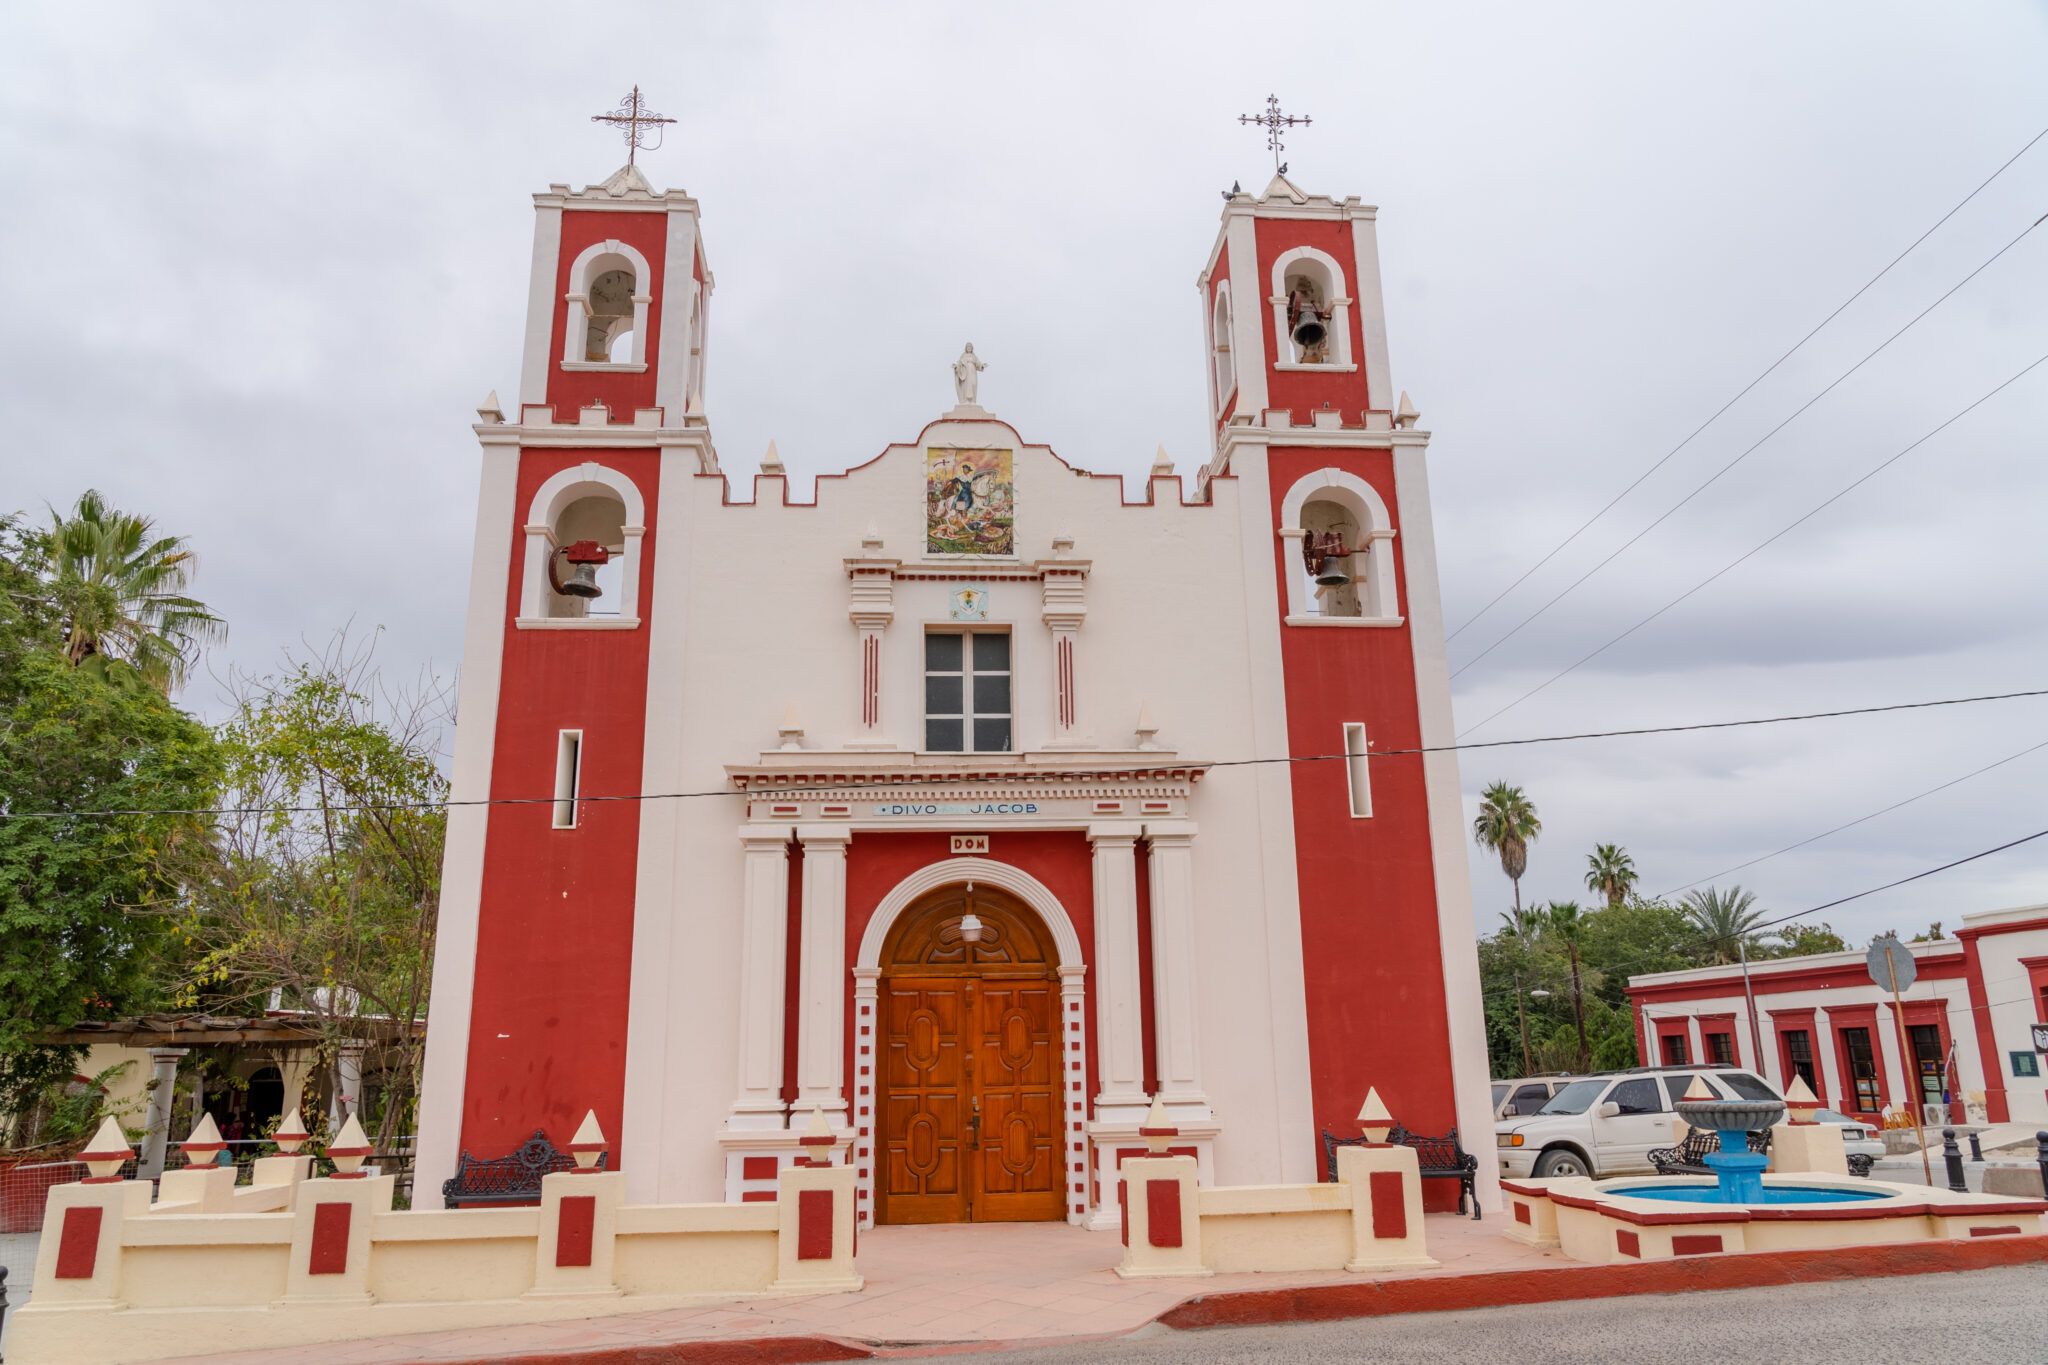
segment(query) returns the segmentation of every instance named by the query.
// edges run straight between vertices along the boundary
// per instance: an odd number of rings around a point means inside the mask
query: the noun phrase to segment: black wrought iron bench
[[[1647,1156],[1659,1174],[1710,1175],[1714,1173],[1704,1162],[1705,1154],[1718,1150],[1718,1133],[1694,1129],[1679,1147],[1652,1149]],[[1850,1174],[1867,1179],[1871,1173],[1873,1158],[1866,1154],[1849,1154],[1845,1159]],[[1750,1151],[1760,1154],[1768,1153],[1770,1146],[1770,1133],[1767,1129],[1748,1133],[1747,1144]]]
[[[1397,1124],[1388,1135],[1388,1143],[1411,1147],[1417,1152],[1419,1172],[1423,1179],[1456,1179],[1459,1183],[1458,1213],[1463,1215],[1469,1201],[1473,1219],[1481,1217],[1476,1197],[1477,1158],[1462,1148],[1455,1128],[1440,1137],[1416,1134]],[[1365,1137],[1342,1138],[1326,1131],[1321,1134],[1325,1155],[1326,1176],[1331,1183],[1337,1180],[1337,1151],[1339,1147],[1366,1144]]]
[[[446,1207],[539,1204],[543,1176],[575,1168],[574,1155],[556,1148],[548,1139],[544,1130],[537,1129],[529,1140],[512,1153],[499,1158],[480,1160],[465,1151],[460,1155],[456,1174],[443,1182],[442,1193]],[[609,1153],[599,1153],[597,1168],[604,1169]]]
[[[1718,1132],[1694,1128],[1677,1147],[1651,1149],[1646,1155],[1659,1175],[1714,1175],[1713,1170],[1703,1161],[1707,1154],[1720,1150]],[[1758,1130],[1747,1134],[1747,1146],[1752,1153],[1763,1154],[1769,1152],[1770,1130]]]

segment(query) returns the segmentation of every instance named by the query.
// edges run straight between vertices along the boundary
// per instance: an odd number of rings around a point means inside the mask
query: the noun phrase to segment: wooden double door
[[[904,915],[884,951],[878,1077],[877,1216],[884,1223],[1059,1220],[1065,1215],[1062,1137],[1063,1087],[1059,982],[1036,916],[1005,896],[980,888],[944,888]]]

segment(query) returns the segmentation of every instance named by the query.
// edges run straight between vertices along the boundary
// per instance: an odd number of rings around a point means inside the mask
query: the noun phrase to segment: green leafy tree
[[[276,675],[237,678],[237,709],[219,731],[226,796],[210,842],[192,846],[176,865],[182,893],[165,907],[188,951],[178,980],[184,1004],[261,1010],[274,989],[287,1007],[307,1012],[329,1046],[348,1039],[381,1040],[396,1062],[387,1073],[381,1114],[363,1113],[381,1148],[407,1119],[417,1092],[420,1046],[412,1026],[426,1011],[444,834],[446,783],[437,760],[450,697],[437,681],[409,694],[385,689],[373,665],[371,645],[353,645],[343,635],[318,659],[292,660]]]
[[[1478,844],[1497,854],[1504,872],[1514,885],[1515,911],[1520,914],[1519,879],[1526,872],[1528,843],[1540,835],[1541,825],[1535,808],[1520,788],[1497,781],[1484,790],[1474,825],[1474,838]]]
[[[1817,926],[1795,923],[1784,926],[1773,932],[1778,943],[1769,946],[1765,956],[1788,957],[1847,951],[1850,945],[1825,922]]]
[[[1565,946],[1570,964],[1574,1022],[1578,1041],[1578,1069],[1585,1070],[1590,1065],[1591,1048],[1587,1040],[1579,946],[1585,923],[1580,907],[1573,902],[1552,902],[1543,909],[1545,925]]]
[[[68,515],[55,515],[44,544],[49,590],[57,609],[63,654],[69,662],[118,681],[124,677],[123,664],[144,682],[166,694],[182,682],[199,646],[224,634],[225,623],[186,591],[196,561],[184,538],[156,535],[152,520],[109,507],[100,492],[87,490]]]
[[[1589,869],[1584,883],[1589,891],[1604,898],[1610,907],[1624,904],[1638,882],[1638,874],[1632,860],[1625,850],[1616,844],[1600,844],[1588,858]]]
[[[1702,939],[1697,949],[1697,959],[1704,965],[1719,965],[1738,961],[1745,948],[1755,957],[1764,937],[1753,928],[1766,917],[1766,911],[1755,906],[1756,896],[1737,885],[1724,890],[1710,887],[1688,893],[1680,902]]]
[[[152,688],[121,687],[68,662],[63,611],[48,574],[44,538],[23,533],[19,518],[0,519],[0,814],[0,951],[0,1111],[17,1112],[71,1073],[76,1051],[43,1047],[40,1038],[82,1019],[112,1018],[156,1005],[159,997],[153,972],[164,929],[137,908],[175,891],[163,855],[204,840],[204,823],[186,812],[211,805],[218,772],[216,750],[206,729]]]

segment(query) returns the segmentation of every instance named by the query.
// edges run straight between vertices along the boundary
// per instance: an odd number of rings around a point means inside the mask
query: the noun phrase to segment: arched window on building
[[[1282,500],[1280,536],[1283,543],[1288,625],[1398,626],[1402,620],[1398,609],[1392,546],[1395,534],[1386,505],[1369,483],[1346,471],[1327,467],[1300,478]],[[1340,547],[1349,553],[1325,556],[1322,563],[1345,581],[1321,585],[1316,581],[1315,562],[1304,546]]]
[[[563,364],[566,368],[644,370],[651,274],[645,257],[629,244],[611,239],[586,248],[572,263]]]
[[[525,529],[527,548],[521,591],[520,628],[573,627],[633,627],[638,625],[637,597],[641,544],[644,532],[644,505],[637,487],[619,472],[593,462],[557,472],[536,493]],[[602,562],[591,563],[589,545],[602,550]]]
[[[1272,302],[1280,368],[1305,367],[1354,370],[1348,312],[1354,301],[1348,296],[1342,266],[1332,257],[1316,248],[1298,247],[1282,254],[1272,267]]]
[[[1231,345],[1232,313],[1228,280],[1217,285],[1211,323],[1211,340],[1216,409],[1219,414],[1227,407],[1237,386]]]

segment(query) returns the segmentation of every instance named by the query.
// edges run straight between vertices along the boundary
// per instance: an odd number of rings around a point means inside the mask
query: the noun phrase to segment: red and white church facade
[[[1230,198],[1199,284],[1214,445],[1192,477],[1155,463],[1143,500],[1128,501],[1121,478],[1083,472],[981,406],[972,348],[954,368],[955,405],[795,503],[775,461],[739,487],[722,471],[705,398],[712,277],[695,199],[652,187],[630,164],[603,185],[540,193],[518,402],[481,410],[482,469],[420,1128],[417,1199],[430,1208],[461,1153],[498,1158],[542,1129],[559,1147],[594,1109],[634,1203],[768,1198],[818,1109],[858,1174],[862,1223],[1040,1219],[1115,1226],[1119,1165],[1158,1095],[1208,1183],[1251,1184],[1318,1180],[1321,1130],[1352,1137],[1369,1086],[1415,1132],[1489,1132],[1487,1070],[1457,769],[1452,728],[1426,465],[1428,437],[1391,385],[1373,207],[1304,193],[1285,178]],[[1481,1204],[1498,1207],[1493,1162],[1481,1162]],[[1303,541],[1338,570],[1310,576]]]

